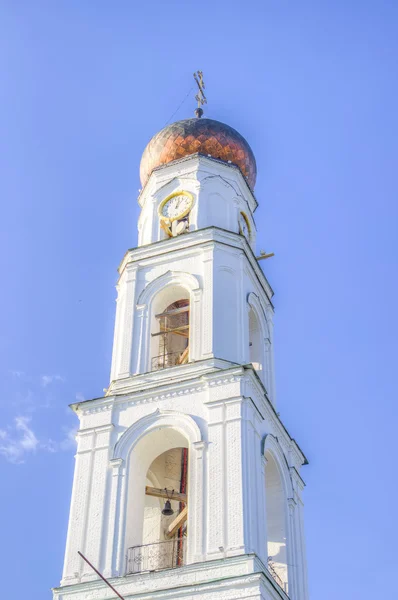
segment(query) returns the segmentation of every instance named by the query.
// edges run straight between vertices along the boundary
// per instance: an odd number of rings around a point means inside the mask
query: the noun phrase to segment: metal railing
[[[136,546],[128,549],[127,554],[127,574],[138,573],[145,571],[154,571],[164,569],[175,568],[184,565],[186,553],[186,544],[187,538],[183,537],[146,545]]]
[[[284,582],[277,572],[275,567],[275,563],[273,562],[272,557],[268,557],[267,562],[267,564],[268,570],[275,582],[287,593],[287,583]]]
[[[181,352],[165,353],[159,356],[153,357],[151,360],[151,369],[152,371],[166,368],[179,365],[184,364],[188,361],[188,353],[187,348],[185,351]]]

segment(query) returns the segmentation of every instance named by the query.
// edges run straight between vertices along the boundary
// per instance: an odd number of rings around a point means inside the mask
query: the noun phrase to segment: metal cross
[[[207,100],[203,90],[205,89],[205,85],[203,79],[203,71],[196,71],[193,75],[199,89],[198,93],[195,97],[198,103],[198,106],[195,112],[200,119],[203,113],[203,109],[200,107],[207,103]]]

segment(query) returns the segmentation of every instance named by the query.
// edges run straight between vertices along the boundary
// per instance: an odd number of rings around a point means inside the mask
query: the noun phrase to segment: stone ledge
[[[199,599],[208,600],[215,598],[226,600],[237,600],[245,598],[252,598],[268,600],[288,600],[288,596],[276,584],[259,558],[253,554],[240,556],[188,565],[182,567],[149,573],[143,573],[110,579],[109,581],[125,599],[144,600],[166,598],[170,600],[178,599],[187,600]],[[64,586],[53,590],[55,600],[113,600],[115,596],[111,589],[101,580],[96,580]]]
[[[193,231],[178,237],[162,240],[127,250],[118,268],[120,276],[127,266],[139,263],[140,267],[151,264],[154,259],[157,263],[162,257],[168,259],[173,252],[179,253],[183,253],[185,257],[191,252],[200,252],[209,245],[214,246],[220,245],[229,247],[236,252],[243,252],[248,262],[251,266],[266,296],[271,307],[273,308],[271,299],[274,293],[249,244],[244,237],[234,232],[214,226]]]

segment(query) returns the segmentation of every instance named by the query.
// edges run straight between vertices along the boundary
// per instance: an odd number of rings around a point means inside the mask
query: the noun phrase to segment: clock
[[[244,212],[240,212],[239,215],[238,219],[239,227],[239,233],[244,236],[247,240],[248,241],[250,241],[251,231],[249,220],[247,216]]]
[[[194,199],[192,194],[186,191],[179,191],[171,194],[164,199],[159,206],[159,218],[171,224],[174,221],[180,220],[187,216],[193,205]]]

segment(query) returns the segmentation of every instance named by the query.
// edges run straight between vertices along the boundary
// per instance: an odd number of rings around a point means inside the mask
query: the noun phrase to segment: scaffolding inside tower
[[[183,299],[175,302],[167,307],[165,311],[155,316],[159,326],[159,331],[152,334],[152,337],[159,337],[158,354],[152,358],[152,370],[156,370],[178,365],[186,364],[189,359],[189,299]]]

